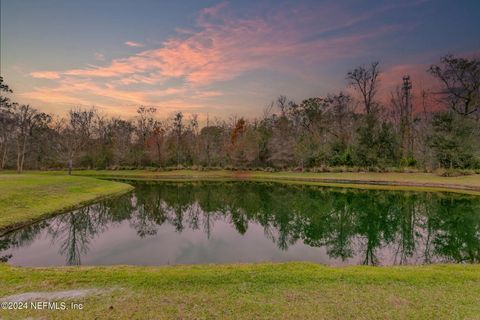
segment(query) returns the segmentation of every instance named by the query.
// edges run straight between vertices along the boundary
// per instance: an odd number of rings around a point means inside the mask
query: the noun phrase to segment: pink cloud
[[[246,19],[235,18],[227,13],[223,13],[227,6],[224,2],[219,5],[202,10],[198,20],[199,31],[167,39],[160,48],[144,51],[125,58],[115,59],[107,66],[90,66],[86,68],[66,70],[62,74],[69,76],[83,77],[120,78],[123,83],[142,83],[151,84],[170,78],[183,78],[189,85],[204,85],[218,81],[230,80],[247,71],[262,68],[283,65],[288,58],[303,59],[322,61],[329,58],[352,55],[360,50],[364,40],[375,37],[382,33],[392,31],[390,26],[371,31],[328,38],[319,37],[314,40],[304,41],[300,40],[314,33],[337,29],[339,24],[330,26],[330,18],[323,29],[311,26],[308,20],[314,18],[306,12],[287,13],[279,12],[265,18],[254,17]],[[290,14],[301,16],[305,21],[298,25],[293,18],[285,19],[285,15]],[[125,44],[138,47],[142,45],[128,40]],[[345,25],[351,25],[350,20]]]
[[[95,55],[94,56],[96,60],[103,61],[105,60],[105,55],[102,53],[97,52],[93,54]]]
[[[369,48],[368,41],[393,30],[391,26],[369,30],[343,33],[335,37],[324,37],[322,33],[334,31],[370,17],[356,17],[337,7],[327,7],[317,12],[325,12],[320,16],[303,9],[288,10],[284,9],[269,13],[266,17],[252,16],[240,18],[229,13],[227,3],[222,3],[216,6],[202,10],[197,20],[197,30],[178,29],[178,34],[164,41],[159,48],[144,51],[123,58],[115,59],[104,65],[90,65],[86,67],[59,71],[31,72],[32,77],[56,80],[57,87],[39,87],[28,93],[28,97],[46,102],[79,101],[94,104],[128,106],[143,104],[156,105],[180,106],[179,97],[165,99],[180,94],[185,106],[200,105],[191,98],[201,99],[222,96],[222,91],[203,88],[217,82],[232,80],[245,73],[254,70],[271,69],[298,74],[299,70],[293,70],[289,62],[320,64],[335,59],[352,56]],[[139,42],[127,41],[125,45],[133,47],[144,47]],[[182,83],[174,87],[165,85],[171,80]]]
[[[136,42],[132,41],[127,41],[123,43],[126,45],[132,47],[143,47],[145,46],[141,43]]]

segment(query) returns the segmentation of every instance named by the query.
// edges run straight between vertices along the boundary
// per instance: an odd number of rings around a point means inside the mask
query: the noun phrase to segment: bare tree
[[[183,114],[179,111],[175,116],[173,120],[173,132],[176,139],[176,160],[177,166],[180,165],[180,146],[182,141],[181,140],[183,132],[184,127],[183,120]]]
[[[363,100],[364,110],[366,114],[370,114],[374,112],[376,105],[375,100],[375,96],[377,92],[379,83],[379,76],[380,72],[378,67],[380,62],[372,62],[369,67],[362,66],[358,67],[351,71],[347,73],[347,79],[350,85],[356,90],[360,92]]]
[[[115,163],[123,165],[128,164],[130,160],[132,142],[135,129],[134,124],[130,121],[115,118],[111,119],[109,125],[112,137],[112,150]]]
[[[391,103],[393,107],[393,111],[400,139],[402,155],[403,159],[411,158],[413,155],[413,112],[412,93],[411,95],[412,87],[409,75],[407,75],[403,77],[403,84],[401,88],[397,87],[395,91],[391,93]]]
[[[447,55],[441,59],[440,64],[431,66],[428,71],[443,84],[443,90],[439,93],[448,106],[455,112],[463,116],[468,116],[480,110],[480,59],[474,59],[458,58],[451,55]]]
[[[336,138],[342,145],[346,145],[351,142],[352,131],[351,129],[353,121],[351,116],[354,114],[352,104],[352,98],[341,91],[340,93],[334,95],[330,95],[324,100],[327,105],[327,109],[330,114],[329,124],[327,126],[328,132]]]
[[[40,128],[47,125],[51,119],[49,115],[42,113],[28,105],[22,105],[14,109],[14,115],[16,127],[15,136],[16,140],[17,160],[17,173],[21,173],[23,170],[25,160],[25,156],[27,152],[27,147],[30,139],[35,133],[36,129]]]
[[[70,176],[73,168],[73,161],[80,151],[85,148],[90,141],[92,134],[93,122],[97,111],[93,108],[89,110],[84,110],[79,108],[77,109],[73,109],[69,111],[69,119],[60,121],[55,128],[58,133],[57,150],[60,154],[64,155],[68,164],[68,172]]]
[[[275,122],[269,142],[268,147],[271,152],[268,160],[276,167],[286,167],[293,164],[295,159],[295,139],[292,133],[291,123],[286,116],[280,116]]]
[[[212,122],[207,117],[207,125],[201,129],[198,137],[198,141],[201,152],[201,158],[203,163],[209,167],[213,164],[219,165],[223,163],[223,159],[225,159],[225,153],[224,148],[225,144],[224,139],[224,135],[226,135],[227,130],[223,124],[216,121]]]
[[[4,169],[7,160],[7,156],[9,148],[10,141],[12,137],[12,134],[15,128],[15,124],[13,112],[12,112],[16,105],[15,103],[11,102],[10,98],[3,96],[3,93],[12,93],[13,91],[3,81],[3,77],[0,76],[0,150],[1,154],[0,169]]]
[[[157,125],[157,122],[154,117],[157,110],[153,107],[148,107],[142,106],[137,109],[137,130],[140,142],[144,146],[149,136],[154,130]]]
[[[152,130],[151,134],[147,141],[147,146],[150,147],[154,147],[154,152],[156,155],[157,161],[159,165],[161,165],[163,161],[164,151],[164,146],[166,138],[167,129],[163,123],[159,121],[156,121],[153,129]]]
[[[148,107],[142,106],[137,109],[136,126],[136,134],[138,139],[136,156],[137,160],[137,165],[152,161],[147,151],[152,137],[157,129],[161,127],[161,125],[158,120],[155,119],[155,115],[157,110],[153,107]]]

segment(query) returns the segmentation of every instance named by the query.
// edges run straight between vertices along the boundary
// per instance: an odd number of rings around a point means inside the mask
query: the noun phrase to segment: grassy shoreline
[[[270,181],[284,183],[309,184],[313,185],[354,188],[390,190],[455,192],[476,195],[480,195],[480,174],[455,177],[444,177],[429,173],[374,173],[370,172],[348,173],[315,173],[293,172],[277,172],[273,173],[257,171],[229,171],[225,170],[203,171],[184,170],[164,171],[132,170],[115,171],[111,170],[87,170],[83,171],[76,171],[74,175],[94,177],[102,179],[122,181],[187,181],[204,180],[225,181],[237,180]]]
[[[118,182],[95,179],[96,178],[60,175],[50,175],[26,173],[21,175],[13,174],[0,174],[0,235],[9,231],[40,220],[50,216],[77,208],[98,200],[127,192],[134,188],[127,184]]]
[[[71,300],[85,304],[83,310],[50,311],[14,310],[2,313],[5,320],[21,317],[46,317],[50,319],[90,319],[94,317],[105,319],[162,319],[181,318],[185,319],[212,318],[250,319],[254,318],[275,319],[477,319],[480,312],[480,265],[451,265],[384,267],[369,267],[363,266],[334,268],[311,263],[273,263],[160,267],[130,267],[126,266],[98,267],[20,268],[0,264],[0,297],[21,293],[85,289],[97,289],[99,294]]]
[[[219,170],[205,171],[181,170],[167,171],[129,170],[118,171],[110,170],[86,170],[75,171],[73,176],[69,176],[63,171],[32,171],[19,175],[10,172],[0,173],[0,207],[3,211],[0,215],[0,235],[17,228],[38,221],[47,217],[80,207],[95,201],[130,191],[134,187],[121,182],[138,181],[147,182],[170,181],[233,181],[237,180],[264,181],[292,184],[303,184],[334,187],[369,189],[441,192],[452,192],[473,195],[480,195],[480,175],[474,175],[455,177],[444,177],[426,173],[318,173],[286,172],[236,171]]]
[[[0,215],[0,235],[12,230],[56,214],[77,208],[98,200],[131,191],[134,187],[121,182],[195,181],[232,181],[239,180],[275,182],[289,184],[303,184],[334,187],[368,189],[438,192],[451,192],[472,195],[480,195],[480,174],[456,177],[444,177],[427,173],[375,173],[369,172],[349,173],[345,172],[335,173],[276,172],[215,170],[209,171],[180,170],[168,171],[130,170],[83,170],[74,172],[74,176],[68,176],[65,171],[32,171],[19,175],[9,172],[0,173],[0,207],[2,211]]]

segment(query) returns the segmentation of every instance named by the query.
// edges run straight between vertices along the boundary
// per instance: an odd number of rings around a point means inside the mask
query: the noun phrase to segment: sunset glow
[[[353,66],[378,60],[381,64],[383,97],[387,97],[405,73],[411,74],[417,90],[430,84],[431,78],[425,71],[429,64],[448,52],[463,55],[475,54],[480,46],[480,38],[471,36],[472,31],[480,29],[480,21],[473,16],[480,8],[477,2],[425,1],[412,0],[399,2],[368,1],[361,5],[353,1],[249,2],[208,2],[203,5],[195,1],[178,5],[145,1],[133,9],[125,2],[110,2],[113,11],[106,20],[103,12],[107,6],[91,2],[80,9],[73,4],[50,1],[2,1],[2,75],[13,89],[18,100],[46,111],[61,114],[75,106],[87,107],[94,106],[108,114],[131,116],[139,105],[155,106],[161,116],[168,116],[177,111],[211,115],[222,118],[235,114],[259,115],[264,105],[281,94],[297,99],[345,90],[345,73]],[[25,16],[49,22],[20,26]],[[129,10],[135,10],[135,26],[129,29]],[[449,33],[440,37],[438,33],[448,27]],[[444,19],[448,12],[454,18]]]

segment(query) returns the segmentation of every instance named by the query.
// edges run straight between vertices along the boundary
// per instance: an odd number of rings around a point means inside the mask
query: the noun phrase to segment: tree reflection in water
[[[383,263],[388,254],[395,264],[450,262],[478,263],[480,259],[480,198],[453,194],[382,191],[327,188],[308,186],[289,186],[271,183],[233,182],[228,183],[198,182],[194,183],[179,183],[139,184],[133,193],[106,201],[23,228],[0,239],[0,260],[7,261],[12,254],[2,254],[9,249],[28,246],[42,230],[47,230],[53,242],[60,244],[60,253],[69,265],[81,265],[81,256],[88,252],[92,239],[114,225],[127,220],[140,238],[154,236],[163,224],[172,225],[178,233],[186,229],[203,230],[209,238],[217,220],[228,222],[241,235],[245,234],[252,223],[262,226],[266,237],[272,241],[283,251],[299,241],[311,247],[324,247],[329,257],[346,261],[357,256],[362,264],[376,265]]]

